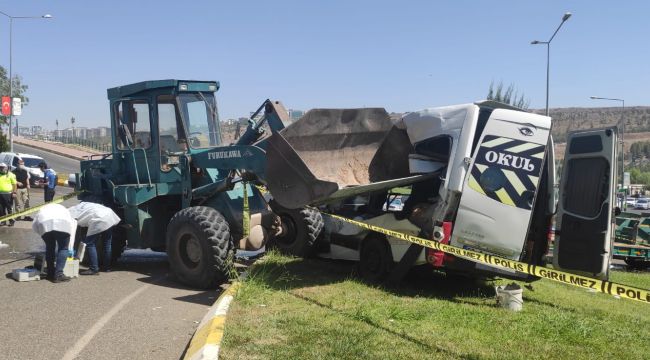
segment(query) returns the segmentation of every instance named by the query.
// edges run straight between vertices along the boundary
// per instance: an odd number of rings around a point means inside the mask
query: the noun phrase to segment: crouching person
[[[101,270],[107,272],[111,271],[112,251],[112,228],[120,222],[120,218],[109,208],[100,204],[87,202],[83,202],[70,208],[69,209],[71,216],[76,219],[79,226],[87,228],[86,238],[82,241],[86,244],[86,251],[89,255],[90,263],[89,269],[80,272],[80,275],[98,275],[100,270],[96,243],[100,236],[103,240],[102,259],[103,267]]]
[[[56,283],[69,281],[71,278],[63,274],[63,270],[68,256],[68,250],[71,234],[76,227],[76,222],[64,206],[57,204],[47,204],[37,214],[34,219],[32,225],[32,229],[41,236],[46,245],[46,254],[47,278]]]

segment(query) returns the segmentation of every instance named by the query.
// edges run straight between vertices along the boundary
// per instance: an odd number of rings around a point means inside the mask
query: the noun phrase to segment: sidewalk
[[[66,145],[59,143],[44,141],[39,141],[28,139],[21,137],[14,137],[14,142],[20,144],[51,152],[55,154],[78,160],[86,160],[89,156],[104,153],[102,152],[90,149],[82,149],[73,148],[72,145]]]

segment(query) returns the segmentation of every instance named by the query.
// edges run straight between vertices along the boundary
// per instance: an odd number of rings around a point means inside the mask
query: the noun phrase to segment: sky
[[[64,0],[0,0],[0,10],[12,16],[52,15],[53,19],[16,19],[13,23],[13,73],[22,75],[30,101],[19,118],[21,126],[40,125],[53,130],[57,118],[61,128],[70,127],[70,118],[75,116],[77,126],[109,126],[109,108],[105,89],[145,80],[164,79],[219,80],[222,86],[217,95],[221,120],[246,116],[268,98],[282,101],[287,108],[302,109],[333,107],[384,107],[390,112],[403,112],[485,99],[490,82],[512,84],[530,100],[530,108],[544,108],[546,91],[546,45],[530,45],[531,40],[548,41],[567,11],[573,14],[556,35],[550,46],[550,107],[575,107],[618,106],[616,102],[590,100],[589,96],[623,98],[626,106],[649,105],[650,51],[647,40],[650,33],[650,1],[409,1],[357,0],[299,1],[217,1],[120,0],[102,1]],[[9,67],[9,19],[0,15],[0,65]]]

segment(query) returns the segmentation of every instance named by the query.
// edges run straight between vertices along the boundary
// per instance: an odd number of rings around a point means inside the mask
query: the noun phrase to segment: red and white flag
[[[2,115],[7,116],[9,116],[11,113],[11,98],[8,96],[2,96]]]

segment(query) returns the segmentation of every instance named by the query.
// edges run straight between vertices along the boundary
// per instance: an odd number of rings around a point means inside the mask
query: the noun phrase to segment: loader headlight
[[[505,175],[502,170],[498,168],[490,167],[485,170],[480,176],[479,183],[484,190],[493,192],[497,191],[503,187],[507,180]]]

